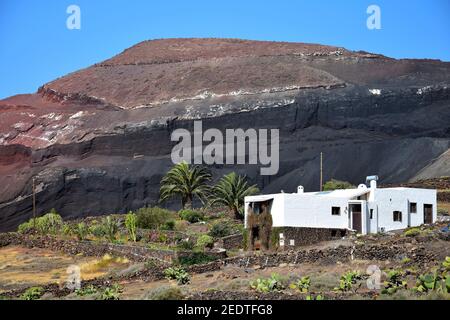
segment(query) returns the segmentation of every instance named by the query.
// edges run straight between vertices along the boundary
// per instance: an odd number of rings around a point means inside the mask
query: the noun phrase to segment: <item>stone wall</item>
[[[241,233],[240,233],[232,235],[221,238],[218,242],[219,247],[229,250],[238,248],[242,247],[243,243],[243,234]]]
[[[272,244],[277,248],[280,244],[280,234],[284,235],[283,236],[284,242],[284,248],[293,248],[305,245],[313,244],[318,242],[341,238],[347,234],[347,230],[341,229],[310,228],[284,227],[278,227],[272,229]]]
[[[0,247],[8,245],[21,245],[30,248],[37,248],[48,249],[54,251],[60,251],[71,255],[75,255],[81,253],[87,256],[96,256],[100,257],[106,254],[117,256],[125,257],[130,260],[140,262],[155,259],[161,262],[171,262],[177,258],[177,252],[169,250],[153,249],[137,245],[126,245],[106,243],[101,243],[89,241],[74,241],[62,239],[58,239],[50,236],[32,236],[13,233],[4,233],[0,235]]]

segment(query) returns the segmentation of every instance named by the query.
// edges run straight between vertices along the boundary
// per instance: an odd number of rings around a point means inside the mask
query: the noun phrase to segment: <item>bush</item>
[[[404,276],[402,271],[398,270],[392,270],[388,272],[387,277],[387,281],[384,282],[384,289],[382,289],[381,293],[384,294],[392,294],[396,293],[398,289],[406,288],[407,284],[407,282],[403,280],[402,281],[403,275]]]
[[[35,219],[31,218],[28,222],[23,223],[19,225],[18,230],[19,233],[26,233],[34,229],[39,233],[43,235],[50,234],[55,234],[59,232],[63,226],[63,222],[61,217],[53,208],[51,211],[43,216],[39,217]]]
[[[85,288],[76,289],[75,292],[76,295],[79,296],[93,295],[98,293],[98,290],[92,285],[89,286]]]
[[[73,230],[70,224],[66,223],[64,223],[61,229],[62,234],[68,236],[72,234],[73,234]],[[89,233],[89,230],[88,231]]]
[[[36,219],[36,228],[39,233],[44,234],[56,234],[61,228],[63,224],[61,216],[54,210],[56,209],[52,209],[51,211],[43,216]]]
[[[198,211],[193,210],[189,209],[183,209],[185,210],[180,210],[179,213],[180,218],[187,221],[191,223],[195,223],[201,221],[203,221],[204,217],[204,214]]]
[[[447,209],[443,208],[438,208],[437,211],[437,215],[442,216],[449,216],[449,213]]]
[[[420,234],[420,229],[418,228],[410,228],[412,229],[407,230],[404,232],[404,236],[409,237],[414,237]]]
[[[353,284],[355,284],[358,280],[362,279],[361,274],[357,271],[351,271],[342,275],[340,279],[339,285],[340,286],[333,289],[336,291],[348,291],[352,289]]]
[[[171,267],[164,270],[164,274],[167,279],[172,280],[176,280],[179,285],[183,285],[189,283],[190,281],[190,277],[189,275],[184,269],[176,267]]]
[[[307,293],[309,289],[310,285],[310,277],[306,276],[304,277],[303,277],[298,280],[290,285],[290,288],[293,289],[299,290],[302,293]]]
[[[89,232],[89,230],[87,226],[84,222],[81,222],[77,224],[73,231],[74,233],[80,241],[85,239]]]
[[[143,298],[145,300],[181,300],[185,298],[184,294],[183,293],[179,287],[173,286],[161,286],[147,292]]]
[[[137,216],[137,227],[145,229],[158,229],[170,219],[173,214],[168,210],[156,207],[152,208],[142,208],[138,210],[136,214]]]
[[[208,263],[217,259],[215,256],[201,252],[193,252],[187,255],[183,255],[178,257],[178,263],[183,266],[186,266],[198,264],[203,264]]]
[[[40,298],[44,293],[45,292],[44,288],[40,287],[30,287],[22,294],[20,298],[23,300],[36,300]]]
[[[105,288],[100,297],[101,300],[119,300],[120,293],[122,292],[122,288],[119,285],[115,284],[110,287]]]
[[[21,233],[27,233],[32,230],[33,230],[33,219],[31,219],[28,221],[23,223],[18,226],[18,232]]]
[[[108,216],[102,219],[102,226],[105,235],[109,241],[114,242],[116,239],[116,235],[118,231],[119,227],[119,224],[116,218],[111,216]]]
[[[106,234],[103,225],[94,220],[88,229],[89,229],[90,234],[91,234],[96,237],[101,238],[105,236]]]
[[[350,183],[346,181],[342,181],[334,179],[331,179],[331,180],[325,183],[323,187],[323,190],[326,191],[330,191],[340,189],[346,189],[355,188],[355,186]]]
[[[173,231],[175,228],[176,223],[175,220],[168,220],[162,227],[163,230]]]
[[[179,248],[183,250],[193,250],[195,245],[193,241],[188,239],[189,240],[183,240],[178,243],[178,248]]]
[[[125,218],[125,225],[128,232],[129,238],[131,240],[135,242],[136,242],[137,238],[136,234],[137,224],[137,220],[136,215],[131,212],[127,214]]]
[[[196,247],[200,249],[211,248],[212,248],[214,244],[214,240],[211,236],[207,235],[201,235],[197,240]]]
[[[276,292],[282,291],[284,289],[284,285],[281,282],[278,275],[276,274],[271,274],[273,275],[269,278],[263,279],[265,278],[259,278],[255,280],[250,282],[250,287],[256,291],[261,293]]]
[[[174,229],[177,231],[184,231],[186,230],[188,226],[188,222],[183,220],[179,220],[175,221],[175,224]]]
[[[222,222],[218,222],[213,225],[209,233],[209,235],[215,238],[219,238],[227,236],[232,234],[233,232],[233,230],[231,226],[227,223]]]

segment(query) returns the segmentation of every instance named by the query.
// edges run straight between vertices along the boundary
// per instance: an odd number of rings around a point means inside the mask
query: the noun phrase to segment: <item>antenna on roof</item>
[[[323,152],[321,152],[320,155],[320,191],[322,191],[323,187]]]

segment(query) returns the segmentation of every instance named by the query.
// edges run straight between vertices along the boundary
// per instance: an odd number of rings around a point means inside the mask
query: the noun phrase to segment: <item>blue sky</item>
[[[430,58],[450,61],[450,0],[342,0],[248,1],[242,0],[210,1],[108,0],[74,0],[68,1],[40,0],[0,0],[0,98],[20,93],[35,92],[39,86],[56,78],[106,59],[143,40],[158,38],[179,37],[219,37],[320,43],[340,46],[350,49],[374,52],[397,58]],[[367,15],[366,10],[371,3],[381,7],[381,30],[369,30],[366,26]],[[67,7],[72,4],[78,5],[81,10],[81,30],[66,29]]]

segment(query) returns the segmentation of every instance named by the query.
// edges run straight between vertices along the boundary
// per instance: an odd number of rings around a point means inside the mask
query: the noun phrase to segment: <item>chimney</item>
[[[370,183],[370,188],[372,189],[376,189],[377,187],[377,183],[378,177],[377,175],[373,175],[371,176],[367,176],[365,181]]]
[[[304,187],[302,186],[298,186],[297,191],[298,194],[304,193]]]

